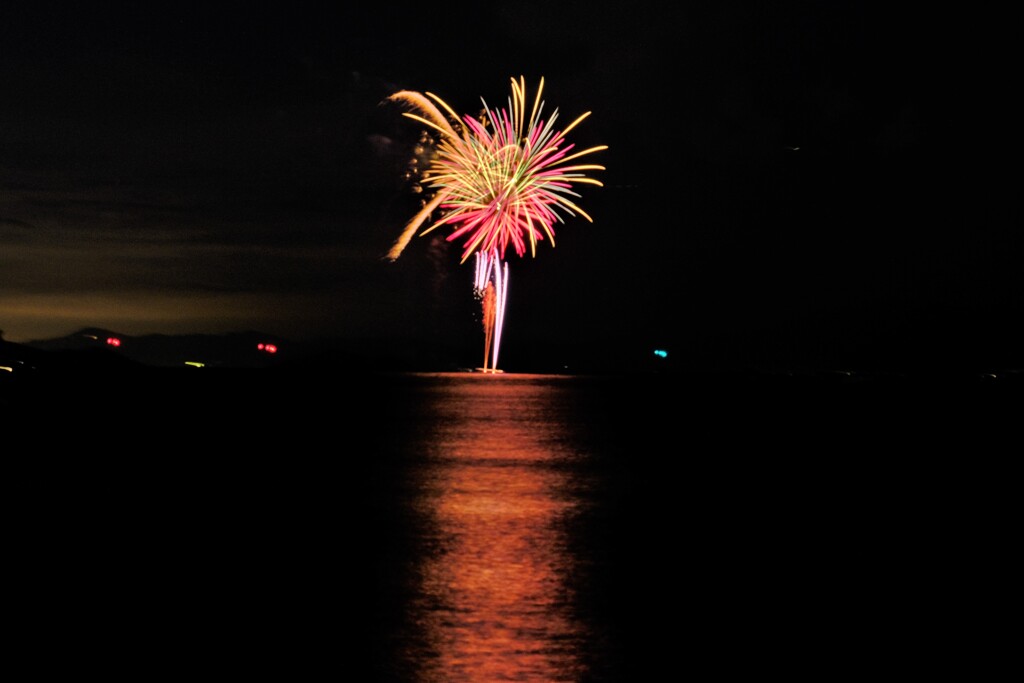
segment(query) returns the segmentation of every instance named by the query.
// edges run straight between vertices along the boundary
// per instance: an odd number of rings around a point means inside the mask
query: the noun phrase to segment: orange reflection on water
[[[579,681],[582,667],[578,655],[583,632],[573,615],[571,587],[574,559],[566,543],[565,521],[579,502],[571,496],[566,468],[557,465],[574,454],[560,450],[558,436],[548,433],[543,415],[546,388],[483,383],[469,388],[467,394],[439,396],[437,420],[427,467],[423,467],[417,511],[430,521],[429,548],[419,569],[420,587],[412,609],[422,648],[414,654],[421,681]]]

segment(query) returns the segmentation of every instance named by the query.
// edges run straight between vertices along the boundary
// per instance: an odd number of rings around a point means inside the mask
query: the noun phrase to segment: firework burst
[[[399,91],[388,100],[409,105],[420,112],[402,114],[431,128],[436,139],[434,153],[420,183],[434,194],[407,225],[388,253],[389,260],[397,259],[415,234],[436,211],[441,216],[419,233],[423,236],[441,227],[450,227],[448,241],[462,240],[462,263],[476,253],[478,261],[474,290],[485,302],[485,356],[490,348],[496,368],[507,281],[506,251],[511,247],[517,256],[536,255],[537,243],[546,239],[555,246],[555,223],[564,223],[564,215],[578,215],[593,223],[592,218],[571,199],[580,197],[573,187],[580,184],[603,185],[585,172],[605,169],[600,165],[578,162],[585,156],[607,149],[604,145],[576,151],[565,135],[591,114],[587,111],[561,131],[555,127],[559,115],[557,108],[544,120],[543,77],[528,111],[525,79],[511,79],[512,92],[506,109],[491,109],[484,100],[480,117],[458,116],[449,105],[432,93]]]
[[[566,135],[591,113],[586,111],[562,131],[556,130],[557,108],[545,122],[543,116],[543,77],[527,117],[525,80],[511,80],[512,90],[508,109],[493,110],[485,104],[480,120],[467,115],[460,119],[444,101],[432,93],[400,91],[388,99],[417,107],[423,115],[407,112],[403,114],[426,125],[440,135],[434,157],[421,182],[435,195],[409,223],[387,256],[393,260],[399,256],[418,228],[439,208],[443,215],[420,234],[424,235],[442,226],[452,226],[448,241],[464,238],[462,262],[476,251],[495,252],[503,259],[510,244],[520,257],[529,249],[534,256],[537,242],[547,237],[554,246],[554,222],[564,222],[561,213],[580,215],[592,223],[592,218],[569,197],[580,197],[573,189],[574,184],[603,185],[600,181],[585,176],[584,172],[605,169],[597,164],[570,164],[585,156],[608,148],[603,145],[572,153],[575,146],[566,142]],[[447,118],[438,105],[452,118]]]

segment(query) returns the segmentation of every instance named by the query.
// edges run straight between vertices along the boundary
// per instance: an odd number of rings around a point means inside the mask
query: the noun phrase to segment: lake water
[[[373,376],[265,380],[258,375],[146,394],[79,414],[73,449],[66,428],[36,437],[63,448],[21,480],[16,522],[27,607],[21,634],[39,673],[73,670],[132,680],[176,676],[403,682],[512,681],[635,681],[773,675],[817,680],[910,673],[938,657],[953,669],[967,659],[947,649],[971,604],[950,582],[968,578],[963,552],[986,558],[989,533],[976,526],[975,469],[936,449],[941,439],[921,436],[938,416],[907,418],[899,391],[824,390],[657,376],[611,377],[462,373],[411,373]],[[113,403],[141,387],[129,384],[103,394]]]

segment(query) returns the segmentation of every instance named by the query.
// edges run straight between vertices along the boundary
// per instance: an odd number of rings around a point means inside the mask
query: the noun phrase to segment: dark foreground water
[[[1009,637],[989,625],[1001,601],[1015,538],[1005,537],[1016,504],[1005,479],[1020,446],[1009,441],[1012,397],[970,383],[955,387],[716,377],[419,374],[278,376],[252,373],[119,380],[102,386],[70,382],[9,396],[3,455],[8,465],[8,596],[16,606],[13,647],[38,678],[72,674],[133,681],[159,678],[378,681],[604,681],[727,680],[749,676],[815,680],[915,677],[935,670],[975,678],[994,663]]]

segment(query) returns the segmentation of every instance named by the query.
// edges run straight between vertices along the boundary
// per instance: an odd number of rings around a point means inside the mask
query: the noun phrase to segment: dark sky
[[[443,6],[370,3],[35,3],[4,7],[0,30],[0,326],[10,342],[59,336],[89,325],[130,334],[257,330],[294,339],[347,338],[477,346],[469,267],[459,265],[460,249],[439,234],[415,239],[395,264],[382,258],[420,201],[401,176],[418,128],[381,101],[399,89],[436,92],[461,114],[506,104],[510,78],[523,76],[531,92],[545,78],[544,99],[567,122],[590,110],[570,139],[581,147],[604,144],[602,187],[582,186],[580,204],[594,219],[571,218],[556,227],[557,248],[542,245],[535,258],[512,258],[504,349],[590,344],[604,349],[668,347],[681,356],[742,366],[777,362],[957,362],[990,366],[1022,362],[1017,325],[1024,311],[1015,173],[1016,125],[1003,105],[1016,80],[1004,78],[1000,19],[891,10],[886,3],[568,3],[517,1]]]

